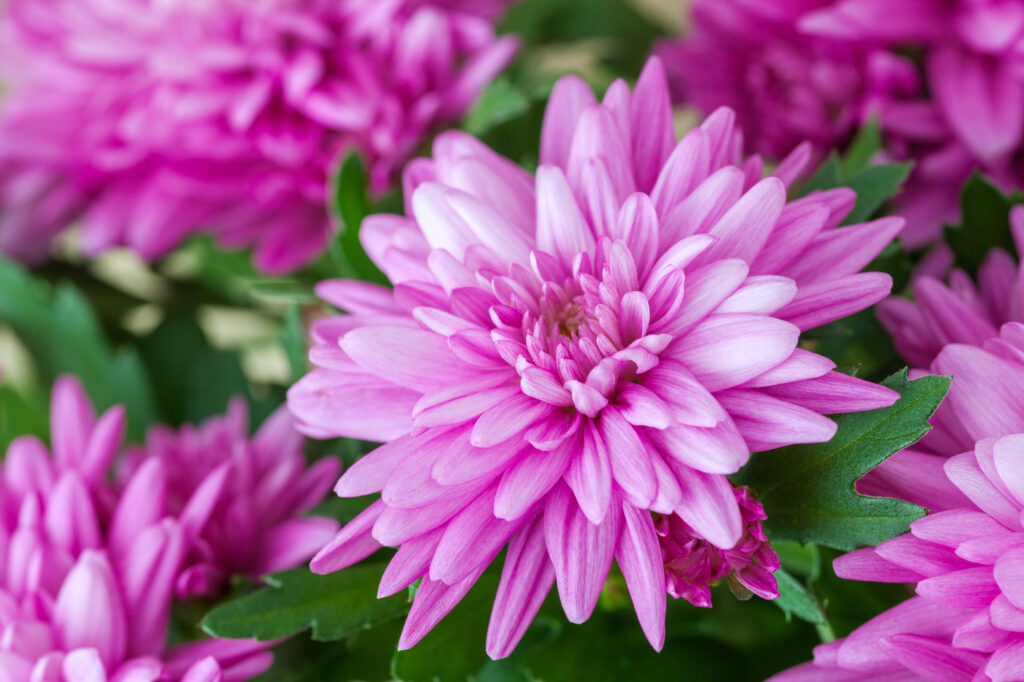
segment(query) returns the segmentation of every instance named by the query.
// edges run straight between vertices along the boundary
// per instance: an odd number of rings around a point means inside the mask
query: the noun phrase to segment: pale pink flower
[[[771,678],[774,682],[870,680],[900,680],[1010,682],[1020,679],[1024,664],[1024,528],[1021,521],[1024,510],[1024,434],[980,439],[973,450],[948,459],[940,470],[958,490],[963,506],[934,513],[911,524],[911,532],[870,548],[861,549],[835,560],[835,570],[839,577],[880,582],[915,583],[916,596],[870,620],[846,638],[816,647],[814,661]]]
[[[83,246],[90,255],[116,245],[126,245],[148,260],[160,257],[196,231],[211,231],[225,247],[254,247],[256,265],[269,273],[289,270],[305,264],[324,248],[331,229],[327,208],[329,170],[349,150],[359,150],[367,162],[375,192],[387,189],[405,160],[436,126],[456,120],[515,52],[515,39],[495,37],[492,23],[511,0],[225,0],[217,2],[122,0],[9,0],[0,23],[0,70],[6,85],[0,122],[0,249],[19,258],[38,260],[48,253],[48,240],[80,218]]]
[[[189,682],[248,679],[269,667],[272,657],[263,642],[214,640],[165,648],[175,581],[185,562],[191,532],[202,529],[196,512],[208,502],[198,493],[189,504],[193,512],[176,517],[154,517],[139,497],[118,497],[107,479],[108,467],[120,448],[124,427],[124,410],[116,407],[97,419],[78,381],[63,377],[54,388],[51,424],[53,436],[52,451],[32,436],[13,441],[0,467],[0,678],[13,681],[94,682],[105,680],[181,680]]]
[[[130,449],[120,478],[126,483],[121,496],[147,499],[154,515],[182,516],[199,493],[214,500],[206,511],[201,531],[197,533],[176,586],[180,597],[214,595],[221,591],[232,574],[257,577],[297,566],[310,558],[339,528],[335,519],[301,516],[324,499],[340,469],[338,459],[326,456],[307,469],[303,452],[303,437],[296,432],[286,408],[277,409],[250,440],[246,402],[240,398],[233,400],[225,416],[211,418],[198,427],[187,425],[178,430],[156,425],[148,431],[146,445]]]
[[[405,170],[407,216],[379,215],[367,218],[360,232],[367,252],[394,283],[394,290],[351,280],[323,282],[317,293],[349,314],[316,322],[311,360],[319,367],[290,389],[289,404],[304,431],[318,437],[346,436],[387,443],[349,468],[334,490],[342,496],[383,495],[313,559],[315,572],[339,571],[385,545],[400,546],[381,582],[380,595],[392,594],[423,577],[399,644],[413,646],[460,600],[503,547],[508,550],[487,639],[487,652],[495,658],[510,654],[554,583],[571,622],[589,618],[614,558],[619,562],[643,628],[655,648],[664,643],[665,567],[652,514],[676,514],[706,541],[724,550],[735,547],[745,533],[743,513],[726,475],[737,471],[754,451],[832,438],[836,423],[822,415],[888,406],[897,396],[886,389],[833,371],[833,362],[796,347],[800,332],[870,306],[890,290],[888,275],[858,272],[896,235],[903,221],[893,218],[837,229],[856,198],[844,188],[787,202],[786,187],[808,158],[806,145],[765,179],[758,158],[743,160],[733,112],[722,109],[676,144],[662,64],[651,59],[633,93],[622,80],[612,84],[601,104],[575,76],[558,81],[545,114],[538,172],[530,174],[463,133],[447,132],[435,140],[432,159],[413,161]]]

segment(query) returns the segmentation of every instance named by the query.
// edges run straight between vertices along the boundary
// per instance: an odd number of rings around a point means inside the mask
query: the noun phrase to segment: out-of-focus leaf
[[[479,671],[488,660],[485,651],[485,635],[498,581],[498,571],[490,570],[485,572],[470,591],[447,617],[443,619],[422,641],[410,650],[397,652],[392,663],[392,676],[404,682],[462,682]]]
[[[783,569],[779,569],[774,574],[778,584],[779,592],[779,597],[772,601],[785,612],[808,622],[816,624],[822,624],[826,622],[826,617],[820,606],[808,589],[795,578]]]
[[[844,221],[845,225],[860,223],[872,217],[885,202],[899,193],[913,165],[909,163],[890,163],[870,166],[842,182],[842,185],[853,189],[857,194],[856,204]]]
[[[115,351],[111,349],[89,304],[75,288],[68,284],[59,285],[55,291],[46,284],[35,279],[20,266],[0,257],[0,324],[7,324],[21,337],[48,383],[64,372],[80,377],[97,409],[106,409],[116,404],[124,404],[128,413],[128,428],[130,436],[138,438],[153,420],[155,412],[150,385],[136,353],[129,349]]]
[[[872,160],[882,149],[882,142],[879,124],[877,118],[872,118],[867,124],[863,126],[848,147],[841,162],[841,177],[845,179],[852,177],[867,168]]]
[[[530,101],[528,97],[516,87],[512,83],[508,77],[501,77],[488,85],[479,99],[464,121],[463,128],[467,133],[480,138],[497,126],[525,113],[529,109]]]
[[[341,639],[377,624],[396,618],[408,612],[408,604],[403,594],[377,600],[377,587],[384,570],[385,564],[371,562],[361,564],[324,576],[315,575],[305,566],[265,578],[269,586],[214,608],[203,620],[203,629],[213,636],[231,638],[254,638],[265,641],[291,636],[312,628],[312,639],[322,641]]]
[[[812,542],[846,550],[865,545],[876,545],[907,530],[910,522],[924,515],[924,510],[912,504],[892,499],[860,496],[854,489],[855,481],[897,451],[914,443],[930,429],[927,421],[944,397],[950,382],[949,377],[927,376],[909,382],[905,370],[882,383],[903,396],[892,407],[835,417],[840,429],[829,443],[789,446],[753,458],[735,479],[755,490],[769,518],[764,525],[771,540],[787,540],[803,543]]]
[[[308,370],[307,351],[302,325],[300,307],[292,305],[285,317],[282,333],[282,344],[285,350],[293,383],[302,378]]]
[[[48,439],[49,431],[48,407],[43,400],[35,400],[24,397],[10,386],[0,386],[0,455],[5,452],[12,441],[19,437],[29,435],[36,436],[45,441]]]
[[[834,151],[822,164],[805,184],[801,188],[799,194],[804,195],[812,192],[835,188],[841,186],[841,166],[839,158]]]
[[[333,197],[333,213],[341,225],[340,233],[334,239],[331,245],[331,254],[344,275],[387,285],[387,279],[366,254],[359,240],[359,231],[363,221],[374,209],[368,193],[368,178],[361,159],[356,152],[351,152],[345,158],[335,175]]]
[[[1011,254],[1016,254],[1015,244],[1010,230],[1009,213],[1013,205],[1024,204],[1024,195],[1018,194],[1008,198],[988,178],[976,172],[961,189],[961,224],[954,226],[947,226],[945,231],[946,241],[954,253],[957,265],[972,275],[976,275],[978,270],[991,250],[999,247]]]

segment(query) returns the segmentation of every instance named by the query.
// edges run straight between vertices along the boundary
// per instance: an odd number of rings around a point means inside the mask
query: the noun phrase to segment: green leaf
[[[139,439],[148,425],[154,420],[154,404],[149,383],[135,350],[112,350],[89,303],[76,288],[69,284],[60,284],[54,292],[46,283],[35,279],[21,266],[0,257],[0,324],[8,324],[22,340],[32,355],[46,381],[51,382],[60,374],[69,373],[79,377],[97,409],[103,410],[117,404],[124,404],[128,414],[128,433],[134,439]]]
[[[788,540],[802,543],[813,542],[850,551],[861,545],[876,545],[907,530],[908,524],[925,513],[920,507],[898,500],[860,496],[854,489],[855,481],[894,453],[914,443],[930,429],[927,421],[946,394],[950,381],[948,377],[928,376],[909,382],[905,369],[882,383],[902,395],[892,407],[835,417],[839,427],[836,436],[827,443],[798,445],[755,456],[736,478],[755,490],[767,513],[766,530],[772,540]]]
[[[841,177],[845,179],[853,176],[867,168],[871,161],[883,147],[878,119],[873,117],[866,126],[862,127],[853,141],[848,147],[841,164]]]
[[[408,610],[408,604],[401,594],[378,600],[376,594],[385,564],[371,562],[361,564],[324,576],[314,575],[307,567],[295,569],[264,578],[269,586],[215,608],[203,619],[202,628],[212,636],[230,638],[254,638],[265,641],[288,637],[307,629],[312,629],[312,639],[322,641],[341,639],[359,631],[404,615]]]
[[[353,151],[346,156],[335,176],[333,196],[333,213],[340,222],[341,230],[331,247],[331,254],[345,275],[382,284],[388,284],[387,279],[366,254],[359,240],[359,231],[363,221],[372,211],[373,207],[368,192],[368,178],[361,159],[357,152]]]
[[[282,333],[282,344],[286,354],[293,384],[302,378],[308,371],[307,352],[301,317],[301,307],[292,304],[285,317]]]
[[[833,151],[815,173],[805,184],[801,189],[800,195],[805,195],[815,191],[820,191],[839,187],[841,183],[841,167],[838,155]]]
[[[530,106],[530,99],[514,86],[508,77],[504,76],[490,83],[464,121],[463,128],[466,132],[476,137],[482,137],[494,128],[527,112]]]
[[[2,385],[0,389],[0,453],[5,453],[12,440],[22,436],[32,435],[46,441],[49,433],[49,407],[43,400],[24,397],[8,385]]]
[[[485,665],[488,659],[485,652],[485,636],[498,582],[498,571],[488,569],[450,614],[443,619],[423,640],[410,650],[397,652],[392,663],[392,676],[404,682],[463,682],[476,673]]]
[[[1009,221],[1009,213],[1012,205],[1024,203],[1024,197],[1017,195],[1011,198],[1006,197],[998,187],[987,178],[976,172],[961,189],[961,224],[954,226],[947,226],[945,230],[946,240],[953,251],[958,266],[975,275],[992,248],[1000,248],[1014,255],[1016,251]]]
[[[899,193],[913,165],[909,162],[884,164],[871,166],[843,181],[842,184],[857,192],[857,203],[842,224],[846,225],[859,223],[870,219],[886,201]]]
[[[785,612],[808,622],[816,624],[822,624],[826,623],[826,617],[817,601],[805,586],[783,569],[779,569],[774,574],[778,583],[779,597],[773,602]]]

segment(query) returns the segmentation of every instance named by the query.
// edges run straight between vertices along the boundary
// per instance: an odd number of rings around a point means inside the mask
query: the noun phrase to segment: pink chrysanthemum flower
[[[804,13],[827,4],[829,0],[785,0],[768,3],[754,3],[743,0],[698,0],[692,7],[687,38],[659,45],[658,54],[665,60],[675,100],[695,105],[706,113],[725,105],[736,111],[748,150],[779,160],[805,140],[812,142],[819,159],[832,148],[845,146],[860,125],[888,101],[918,95],[921,81],[911,61],[867,45],[843,43],[801,34],[796,23]]]
[[[0,249],[25,260],[45,258],[49,237],[81,217],[84,248],[91,254],[115,245],[128,245],[146,259],[158,258],[197,230],[211,230],[226,247],[254,246],[256,265],[270,273],[304,265],[324,247],[331,227],[326,208],[328,171],[345,150],[358,149],[367,160],[374,190],[387,189],[402,163],[437,125],[456,119],[516,51],[513,38],[495,38],[492,21],[512,0],[236,0],[209,2],[117,0],[12,0],[6,3],[0,36],[0,63],[6,87],[0,126]]]
[[[721,110],[675,145],[668,91],[659,60],[650,61],[633,93],[619,80],[599,104],[581,79],[566,76],[554,88],[543,125],[539,167],[535,177],[461,132],[439,136],[432,157],[406,167],[407,217],[382,215],[367,218],[361,233],[366,250],[396,286],[393,290],[361,282],[325,281],[318,293],[350,314],[316,322],[311,360],[320,367],[290,389],[289,404],[305,432],[320,437],[339,435],[388,442],[350,468],[334,490],[345,497],[382,491],[382,497],[342,531],[312,562],[319,573],[341,569],[385,545],[400,547],[383,578],[379,594],[392,594],[423,577],[399,646],[410,648],[459,601],[502,548],[509,547],[487,639],[488,654],[501,658],[513,649],[554,582],[569,620],[582,623],[591,614],[614,557],[622,570],[643,628],[656,648],[664,639],[665,569],[652,514],[675,514],[715,547],[732,549],[744,535],[744,518],[726,475],[738,471],[753,451],[832,438],[836,426],[825,414],[869,409],[893,403],[893,391],[838,373],[827,359],[796,348],[799,332],[867,307],[890,290],[888,275],[859,272],[901,228],[897,217],[836,230],[856,199],[848,189],[829,191],[787,203],[785,182],[800,171],[807,147],[764,180],[757,158],[740,165],[742,141],[731,111]]]
[[[918,277],[913,284],[914,301],[894,296],[880,303],[878,309],[879,319],[892,336],[895,345],[903,357],[917,367],[928,368],[942,347],[954,343],[982,346],[986,340],[999,336],[999,327],[1006,322],[1024,321],[1022,306],[1024,275],[1014,258],[1001,249],[993,249],[978,271],[977,285],[963,271],[955,270],[950,274],[948,286],[929,276]],[[1013,236],[1019,252],[1024,252],[1024,207],[1018,206],[1011,209],[1010,220]]]
[[[880,582],[916,582],[916,596],[869,621],[844,639],[818,646],[814,661],[772,678],[774,682],[873,680],[901,680],[1007,682],[1019,680],[1024,669],[1024,493],[1024,434],[981,439],[974,450],[946,460],[943,473],[959,492],[963,506],[934,513],[911,524],[911,532],[871,548],[862,549],[836,559],[835,568],[839,577]]]
[[[300,516],[324,499],[340,469],[338,460],[328,456],[307,469],[300,435],[295,430],[286,408],[276,411],[250,440],[246,405],[243,399],[233,400],[226,415],[210,419],[197,428],[188,425],[177,431],[160,425],[150,429],[145,446],[130,450],[121,476],[126,482],[123,497],[146,497],[156,514],[182,515],[199,492],[216,500],[209,508],[201,532],[194,538],[186,566],[176,583],[179,596],[209,596],[220,591],[229,575],[238,574],[254,577],[291,568],[309,559],[339,528],[334,519]]]
[[[885,127],[906,146],[905,154],[917,160],[917,167],[902,201],[901,212],[908,219],[908,234],[914,241],[937,238],[943,224],[955,221],[958,214],[957,191],[972,170],[979,167],[1006,187],[1024,187],[1024,169],[1019,161],[1024,130],[1024,3],[1019,0],[915,0],[911,2],[882,3],[875,0],[832,0],[799,19],[801,32],[848,45],[869,45],[894,51],[910,48],[920,51],[928,98],[896,104],[882,116]]]
[[[734,490],[740,508],[744,529],[743,535],[733,548],[723,549],[709,542],[677,515],[662,516],[655,518],[655,527],[664,557],[668,594],[675,598],[684,598],[695,606],[711,607],[710,585],[726,579],[732,591],[745,599],[752,593],[766,599],[776,599],[779,595],[777,581],[772,574],[781,567],[778,556],[768,542],[761,524],[767,517],[762,506],[745,487]]]
[[[92,682],[106,680],[181,680],[189,682],[248,679],[268,668],[272,658],[263,642],[214,640],[166,648],[175,578],[184,566],[191,530],[201,528],[200,511],[206,502],[200,494],[191,501],[192,512],[177,517],[154,518],[147,514],[144,502],[134,496],[117,498],[105,475],[120,447],[124,426],[124,411],[116,407],[97,419],[78,381],[64,378],[54,388],[51,427],[53,434],[52,454],[39,440],[27,436],[12,443],[0,468],[0,678],[13,681]]]

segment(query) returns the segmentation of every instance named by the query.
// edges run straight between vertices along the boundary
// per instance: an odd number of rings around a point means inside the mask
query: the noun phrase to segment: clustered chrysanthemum
[[[779,157],[805,138],[814,142],[822,153],[849,140],[857,126],[876,115],[887,138],[887,155],[916,160],[915,172],[900,200],[900,212],[909,222],[901,238],[915,248],[937,239],[943,223],[954,221],[958,214],[957,196],[960,185],[978,167],[1007,187],[1024,187],[1020,155],[1024,124],[1024,4],[1019,0],[923,0],[883,2],[876,0],[790,0],[755,4],[740,0],[699,0],[693,11],[694,26],[685,40],[662,47],[680,97],[709,111],[718,105],[736,106],[756,133],[749,141],[758,150]]]
[[[850,190],[834,190],[787,202],[786,187],[806,162],[805,148],[764,179],[758,159],[741,160],[742,139],[732,112],[723,108],[676,144],[662,64],[651,60],[633,92],[619,80],[599,104],[580,79],[565,77],[555,87],[545,115],[539,169],[531,175],[464,134],[447,132],[436,140],[432,159],[415,161],[406,171],[408,216],[371,216],[360,231],[366,250],[394,284],[394,290],[359,282],[325,281],[318,293],[349,314],[314,323],[311,359],[319,367],[291,389],[288,401],[304,432],[321,437],[341,435],[387,443],[352,466],[334,489],[345,497],[380,492],[382,497],[346,527],[312,561],[315,572],[338,571],[386,545],[399,547],[380,584],[380,595],[393,594],[422,577],[399,647],[413,646],[462,598],[503,547],[508,550],[487,638],[487,652],[495,658],[510,654],[554,583],[569,621],[583,622],[593,611],[613,558],[622,570],[645,634],[656,649],[663,644],[667,569],[653,515],[679,517],[694,534],[728,554],[750,529],[727,475],[740,469],[752,451],[830,439],[837,426],[825,414],[885,407],[897,397],[891,390],[833,371],[833,362],[796,346],[801,331],[865,308],[889,293],[888,275],[859,272],[901,229],[898,217],[837,229],[855,200]],[[745,580],[749,556],[734,567]]]
[[[331,228],[326,206],[328,173],[342,154],[355,149],[366,159],[375,191],[387,189],[404,161],[438,124],[456,119],[515,52],[515,39],[495,37],[492,22],[511,0],[225,0],[218,2],[115,0],[12,0],[5,5],[0,36],[0,71],[6,87],[0,110],[0,251],[25,260],[45,258],[52,236],[80,221],[83,247],[92,255],[114,245],[127,245],[148,260],[163,256],[187,236],[206,229],[227,247],[253,246],[256,265],[266,272],[288,271],[306,263],[323,249]]]
[[[296,499],[297,494],[322,495],[320,484],[309,485],[309,477],[330,473],[336,466],[303,472],[301,455],[286,413],[280,411],[249,446],[238,407],[219,430],[216,422],[205,427],[206,442],[190,430],[179,436],[181,454],[194,455],[191,462],[178,461],[172,469],[160,453],[150,456],[140,451],[133,455],[136,466],[117,483],[109,475],[121,451],[126,412],[118,406],[97,418],[78,380],[63,378],[55,384],[51,414],[52,449],[32,436],[13,441],[0,468],[0,678],[14,682],[33,680],[60,682],[124,680],[244,681],[260,673],[272,663],[267,644],[249,640],[206,640],[166,647],[174,594],[195,595],[196,575],[208,580],[234,571],[256,573],[294,566],[312,555],[311,534],[322,541],[337,527],[332,521],[284,518],[307,508],[312,499]],[[251,545],[227,562],[215,553],[230,521]],[[255,521],[241,516],[279,505],[280,520],[262,535],[244,531]],[[263,485],[252,486],[252,473],[267,473],[267,457],[280,458],[276,477],[266,476]],[[193,481],[175,480],[175,474],[195,476]],[[290,485],[305,478],[307,486]]]

